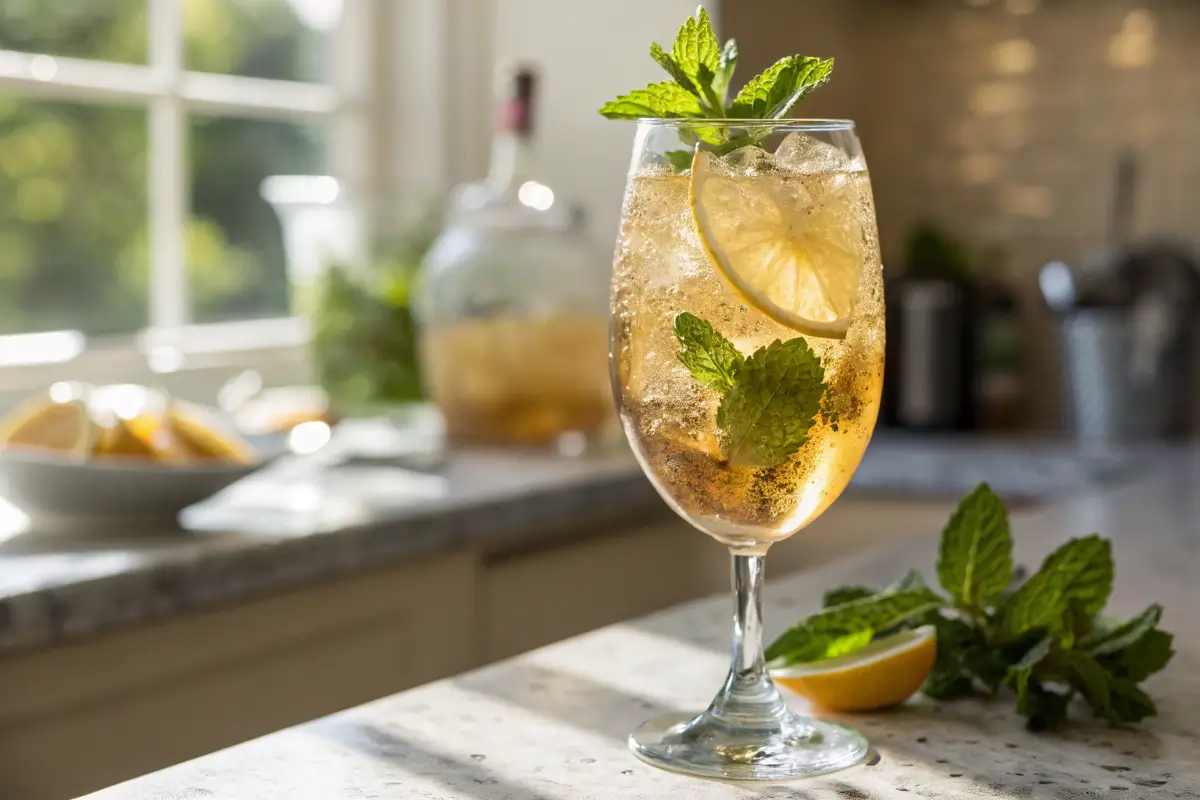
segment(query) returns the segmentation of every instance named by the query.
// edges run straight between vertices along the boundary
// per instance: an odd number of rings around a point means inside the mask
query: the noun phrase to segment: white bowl
[[[85,462],[34,450],[7,449],[0,451],[0,495],[29,518],[29,529],[36,531],[95,531],[112,528],[114,533],[145,525],[174,526],[177,514],[184,508],[207,498],[259,468],[261,463],[249,465],[214,465],[210,467],[171,467],[132,460],[105,459]]]

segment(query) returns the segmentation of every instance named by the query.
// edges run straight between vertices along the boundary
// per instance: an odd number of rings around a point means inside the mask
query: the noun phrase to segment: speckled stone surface
[[[650,714],[702,706],[716,689],[726,666],[729,606],[726,598],[714,598],[578,637],[485,669],[436,683],[220,752],[89,796],[88,800],[352,800],[403,798],[458,800],[697,800],[763,797],[802,800],[931,800],[1035,798],[1074,800],[1200,798],[1200,579],[1200,454],[1168,458],[1147,481],[1078,497],[1013,517],[1018,563],[1033,565],[1069,536],[1096,530],[1114,539],[1117,575],[1111,611],[1128,615],[1154,600],[1166,605],[1165,626],[1177,634],[1175,661],[1147,685],[1162,714],[1136,729],[1111,729],[1101,724],[1079,723],[1064,734],[1035,736],[1024,731],[1008,697],[996,702],[934,703],[923,699],[893,712],[849,718],[869,736],[877,750],[869,764],[828,777],[778,787],[747,787],[698,781],[645,767],[625,751],[625,734]],[[823,569],[820,575],[768,584],[768,621],[771,634],[819,604],[821,590],[830,584],[886,581],[913,565],[931,571],[937,537],[931,535],[915,545],[911,538]]]

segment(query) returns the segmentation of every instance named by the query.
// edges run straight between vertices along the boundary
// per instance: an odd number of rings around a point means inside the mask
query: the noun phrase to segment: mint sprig
[[[1173,655],[1171,634],[1157,628],[1163,609],[1156,604],[1123,623],[1102,615],[1113,585],[1111,543],[1095,535],[1070,540],[1048,556],[1038,571],[1014,591],[1007,591],[1013,575],[1011,532],[1001,500],[983,483],[963,500],[943,532],[937,567],[938,579],[949,598],[931,591],[912,573],[883,591],[860,586],[843,587],[826,592],[824,609],[793,626],[767,649],[774,666],[802,663],[855,651],[880,636],[925,624],[937,628],[937,660],[922,692],[944,701],[980,693],[994,694],[1007,687],[1016,693],[1016,708],[1033,730],[1056,730],[1065,724],[1074,699],[1081,699],[1096,716],[1115,724],[1136,722],[1156,713],[1154,702],[1138,684],[1165,667]],[[928,604],[896,600],[921,596]]]
[[[742,467],[773,467],[784,463],[808,441],[808,434],[821,410],[826,388],[823,363],[804,339],[799,337],[786,341],[777,340],[746,357],[708,322],[688,312],[676,315],[673,328],[680,347],[677,357],[694,378],[721,393],[722,397],[716,416],[722,453],[731,464]]]
[[[599,114],[611,119],[680,118],[781,119],[804,97],[829,80],[835,61],[810,57],[790,56],[780,60],[746,84],[730,105],[728,96],[738,58],[738,46],[732,38],[721,46],[706,11],[700,7],[681,27],[669,52],[656,42],[650,46],[650,55],[669,75],[672,82],[652,84],[644,89],[635,90],[604,105]],[[769,127],[731,136],[725,129],[705,128],[681,136],[687,144],[695,145],[698,140],[713,146],[721,153],[744,145],[757,143],[770,132]],[[682,157],[668,158],[676,168],[685,168]],[[681,91],[667,91],[666,86],[673,86]]]

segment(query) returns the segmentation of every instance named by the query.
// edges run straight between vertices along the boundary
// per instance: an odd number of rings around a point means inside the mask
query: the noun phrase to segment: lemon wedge
[[[146,413],[127,419],[114,416],[101,425],[103,431],[92,454],[98,457],[120,457],[151,460],[163,465],[181,465],[189,460],[188,452],[169,429],[164,426],[158,414]]]
[[[34,448],[67,454],[85,459],[90,452],[95,435],[95,427],[90,418],[85,397],[78,396],[57,400],[42,396],[30,401],[18,409],[6,420],[0,433],[0,447]]]
[[[770,155],[761,151],[756,165],[746,170],[699,149],[692,160],[690,187],[690,206],[699,238],[716,269],[744,301],[773,320],[803,334],[828,338],[845,338],[856,302],[864,260],[862,231],[844,188],[844,175],[829,172],[806,174],[770,168]],[[765,162],[768,169],[756,168]]]
[[[165,418],[166,425],[193,460],[209,460],[232,464],[252,464],[256,459],[255,452],[248,443],[228,432],[221,430],[215,422],[206,418],[206,412],[201,408],[179,402],[173,402],[169,405]]]
[[[848,655],[770,671],[773,680],[821,708],[833,711],[870,711],[900,704],[920,689],[933,668],[937,653],[936,632],[933,626],[925,626],[876,641],[864,648]]]

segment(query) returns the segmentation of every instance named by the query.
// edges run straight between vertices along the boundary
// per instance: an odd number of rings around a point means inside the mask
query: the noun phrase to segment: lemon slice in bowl
[[[204,461],[214,461],[227,464],[248,465],[254,463],[257,459],[255,452],[249,444],[231,432],[222,429],[209,412],[201,407],[175,400],[169,405],[166,415],[166,424],[180,443],[189,453],[193,459]]]
[[[846,176],[835,173],[805,174],[770,168],[769,156],[762,152],[750,169],[744,169],[699,149],[693,159],[690,183],[690,204],[697,232],[713,265],[744,301],[773,320],[805,335],[844,339],[852,317],[864,261],[862,232],[849,201],[837,180]]]
[[[868,711],[898,705],[920,689],[933,668],[937,652],[936,632],[933,626],[924,626],[879,640],[852,654],[770,671],[775,682],[808,699],[816,706],[833,711]]]
[[[0,449],[12,447],[51,451],[82,459],[89,455],[96,433],[95,426],[90,418],[86,401],[86,389],[80,385],[63,383],[55,385],[66,390],[65,396],[43,395],[26,402],[0,424]]]

